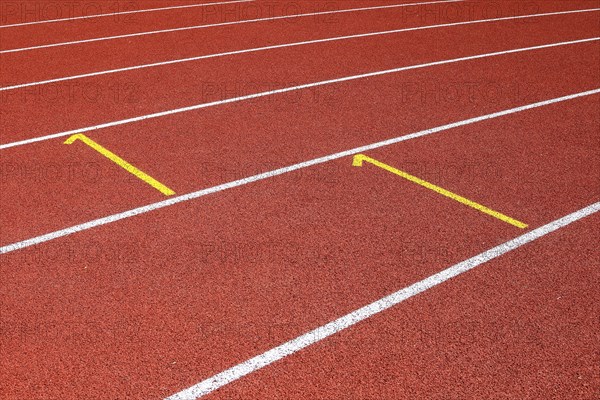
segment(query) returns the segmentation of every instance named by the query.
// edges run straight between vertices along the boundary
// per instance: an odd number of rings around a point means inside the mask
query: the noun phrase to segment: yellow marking
[[[463,197],[437,186],[404,172],[387,165],[367,156],[362,154],[358,154],[353,157],[352,165],[360,168],[365,161],[406,179],[410,181],[418,184],[473,208],[522,229],[526,228],[529,225],[509,217]]]
[[[175,194],[175,192],[145,173],[141,171],[121,158],[82,134],[76,134],[69,137],[63,144],[71,144],[77,140],[80,140],[104,156],[117,164],[129,172],[158,190],[165,195],[168,196]]]

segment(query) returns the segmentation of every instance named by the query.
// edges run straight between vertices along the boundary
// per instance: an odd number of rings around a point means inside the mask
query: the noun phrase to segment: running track
[[[511,2],[475,1],[442,2],[371,0],[323,2],[256,1],[201,5],[197,1],[153,1],[102,6],[83,3],[70,11],[47,1],[14,2],[0,7],[0,206],[0,398],[13,399],[395,399],[596,399],[600,394],[600,291],[600,236],[600,2],[596,0]],[[356,154],[365,155],[528,224],[523,230],[365,162],[361,168],[351,165]],[[79,141],[67,146],[62,142],[78,131],[177,192],[167,197]]]

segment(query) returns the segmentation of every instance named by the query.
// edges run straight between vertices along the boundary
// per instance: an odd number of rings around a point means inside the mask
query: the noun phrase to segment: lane
[[[26,83],[3,87],[0,87],[0,91],[7,91],[51,84],[69,81],[74,81],[99,76],[126,72],[129,71],[160,67],[168,65],[198,61],[211,58],[226,57],[241,54],[272,50],[279,48],[310,45],[314,44],[344,40],[356,39],[366,37],[393,34],[416,30],[435,29],[458,25],[467,25],[503,21],[513,21],[519,19],[539,18],[554,15],[574,14],[600,11],[600,9],[583,9],[550,13],[532,14],[523,16],[498,18],[458,22],[447,24],[439,24],[416,27],[372,32],[304,41],[273,45],[271,46],[262,46],[234,51],[209,54],[201,56],[170,60],[154,63],[133,65],[128,67],[119,68],[73,75],[51,79]]]
[[[28,88],[4,93],[3,144],[21,140],[118,120],[282,88],[363,73],[512,49],[596,37],[600,34],[595,13],[544,18],[534,25],[496,23],[449,27],[443,39],[438,39],[438,30],[414,31],[395,35],[371,37],[340,42],[322,43],[314,46],[285,48],[264,52],[239,55],[228,59],[219,58],[204,60],[200,63],[173,65],[160,69],[127,72],[118,76],[104,76],[92,78],[84,84],[67,82],[40,88]],[[588,51],[596,53],[597,44],[591,43]],[[436,43],[435,48],[426,48],[419,44]],[[567,20],[571,22],[555,28],[557,22]],[[501,37],[507,40],[489,41],[488,37]]]
[[[153,36],[157,34],[161,35],[172,31],[183,32],[205,25],[224,24],[231,26],[252,23],[252,19],[258,23],[268,23],[275,19],[287,24],[294,23],[295,18],[331,20],[331,16],[349,10],[360,12],[372,9],[387,9],[401,7],[406,4],[412,7],[431,2],[435,6],[444,2],[454,2],[459,0],[417,0],[415,1],[377,2],[370,1],[348,2],[291,2],[257,1],[201,7],[194,9],[179,9],[141,15],[131,15],[101,24],[92,24],[90,33],[83,24],[90,25],[93,20],[74,21],[68,24],[61,24],[62,29],[58,30],[53,26],[44,25],[9,28],[18,37],[11,40],[12,44],[6,43],[2,50],[18,49],[43,46],[56,48],[57,44],[70,46],[75,42],[114,40],[123,35],[130,38],[142,37],[149,34]],[[24,33],[34,34],[36,39],[20,38]],[[45,34],[51,40],[39,41]]]
[[[600,5],[590,5],[589,1],[573,3],[557,2],[544,2],[538,7],[517,12],[511,10],[492,12],[480,8],[482,3],[459,3],[461,8],[455,11],[447,4],[430,8],[412,7],[355,13],[336,14],[319,18],[314,17],[219,27],[154,36],[149,36],[106,42],[89,43],[84,45],[42,50],[32,52],[0,54],[5,70],[2,80],[2,86],[36,81],[81,73],[148,63],[261,46],[375,31],[489,18],[576,9],[596,8]],[[20,37],[30,35],[16,35]]]
[[[595,67],[599,61],[592,51],[574,49],[544,49],[531,58],[516,54],[494,60],[480,60],[358,81],[298,95],[290,93],[269,101],[258,99],[246,104],[231,104],[204,110],[193,117],[181,115],[105,130],[89,137],[180,194],[187,193],[340,151],[468,118],[600,87],[600,78]],[[66,146],[57,140],[3,150],[3,186],[10,195],[2,197],[2,245],[7,244],[164,199],[160,193],[105,160],[86,146]],[[545,70],[545,80],[540,80],[540,70]],[[565,77],[564,68],[573,72]]]
[[[9,349],[3,365],[0,391],[8,398],[37,397],[41,391],[48,397],[122,398],[162,398],[372,301],[521,234],[520,230],[372,169],[351,167],[351,159],[341,159],[304,174],[272,179],[113,224],[3,256],[1,289],[2,347]],[[399,154],[423,154],[412,171],[437,166],[447,175],[435,180],[506,213],[514,211],[533,228],[557,218],[563,209],[577,210],[599,199],[597,169],[588,168],[583,175],[581,165],[597,165],[596,136],[598,96],[594,96],[487,122],[414,141],[422,146],[404,150],[404,144],[369,154],[390,161],[395,149]],[[466,164],[453,157],[447,164],[429,153],[437,140],[449,154],[469,153],[474,171],[465,174]],[[473,182],[488,182],[485,193],[467,192],[466,175]],[[506,152],[506,144],[523,148],[520,152]],[[503,176],[499,178],[491,167],[498,165]],[[536,181],[530,184],[523,181],[523,175]],[[560,200],[556,200],[555,187],[561,190]],[[531,195],[539,186],[543,192]]]
[[[321,157],[316,158],[218,185],[171,198],[100,218],[1,247],[0,254],[5,254],[94,228],[191,200],[274,177],[346,157],[354,156],[353,165],[362,166],[360,160],[371,160],[370,163],[407,178],[406,174],[359,153],[380,148],[405,141],[488,120],[567,101],[600,93],[600,89],[590,91],[582,92],[526,105],[451,123],[409,134],[392,138]],[[506,222],[513,221],[512,225],[522,229],[529,227],[525,224],[503,214],[432,184],[424,182],[419,178],[412,177],[408,179],[441,194],[446,193],[446,197],[453,198],[461,203],[472,207]],[[89,138],[81,137],[82,141],[93,143]],[[72,142],[76,138],[70,138],[68,142]]]
[[[238,381],[206,397],[210,399],[266,398],[273,399],[324,399],[345,397],[350,393],[359,393],[362,398],[463,398],[475,396],[482,398],[554,398],[589,399],[594,397],[599,380],[596,328],[600,297],[595,289],[600,283],[598,268],[600,254],[597,249],[599,217],[594,215],[562,229],[405,302],[354,327]]]
[[[139,8],[132,4],[122,5],[115,3],[103,11],[101,5],[63,4],[64,9],[58,4],[50,4],[37,1],[30,4],[26,2],[10,4],[2,7],[0,15],[0,29],[47,24],[68,23],[84,20],[95,20],[102,18],[125,19],[137,14],[178,10],[189,10],[193,8],[213,6],[222,6],[252,1],[250,0],[230,0],[226,1],[205,2],[201,3],[193,2],[177,4],[169,3],[156,3],[147,8]]]
[[[82,1],[74,3],[55,3],[47,1],[28,0],[3,4],[0,8],[0,29],[13,30],[17,28],[23,29],[27,26],[33,33],[35,29],[40,29],[40,25],[51,25],[55,26],[81,24],[80,27],[89,22],[104,23],[119,19],[123,22],[135,22],[139,14],[169,11],[160,9],[180,7],[185,11],[198,6],[202,7],[208,4],[219,5],[214,3],[228,2],[233,0],[195,1],[191,0],[178,1],[156,0],[143,2],[127,1],[117,1],[109,3],[101,3],[89,1]]]

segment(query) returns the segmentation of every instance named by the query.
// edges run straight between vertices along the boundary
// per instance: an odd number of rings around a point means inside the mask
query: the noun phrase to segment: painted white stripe
[[[228,22],[200,25],[190,26],[184,27],[127,34],[88,39],[34,46],[0,51],[0,54],[12,53],[40,49],[71,45],[94,42],[127,38],[166,33],[200,29],[213,27],[226,26],[250,23],[279,20],[322,15],[345,13],[386,9],[434,4],[462,2],[465,0],[444,0],[442,1],[435,1],[416,3],[409,3],[390,5],[376,6],[339,10],[287,15]]]
[[[252,2],[255,0],[231,0],[233,1],[228,1],[194,4],[190,5],[170,6],[166,7],[135,10],[99,14],[95,14],[83,16],[78,16],[56,19],[44,20],[2,25],[0,25],[0,29],[3,28],[17,27],[42,24],[88,19],[112,16],[121,15],[153,12],[180,9],[203,7],[217,5],[223,5],[237,3]]]
[[[553,232],[570,224],[600,211],[600,201],[580,210],[549,223],[450,267],[339,318],[246,361],[226,370],[169,397],[164,400],[194,400],[210,393],[230,383],[295,353],[392,307],[408,299],[473,269],[481,265]]]
[[[229,189],[246,185],[255,182],[267,179],[334,160],[413,139],[467,125],[553,104],[600,93],[600,88],[547,100],[501,111],[448,124],[406,135],[393,138],[329,155],[237,180],[187,194],[169,198],[169,199],[108,216],[32,238],[0,247],[0,254],[4,254],[97,227],[173,205],[202,197]]]
[[[171,6],[166,7],[137,10],[133,10],[117,12],[87,15],[45,20],[34,21],[18,23],[4,25],[0,25],[0,29],[5,28],[18,27],[34,25],[70,21],[105,17],[140,13],[144,13],[180,9],[202,7],[218,5],[223,5],[237,3],[253,2],[255,0],[230,0],[232,1],[227,1],[207,3],[193,4],[189,5]]]
[[[405,32],[457,26],[511,20],[570,14],[593,12],[600,11],[600,8],[535,14],[513,17],[507,17],[477,20],[464,22],[441,24],[417,27],[374,32],[335,37],[267,46],[234,51],[225,52],[193,57],[146,64],[77,75],[10,86],[4,87],[0,87],[0,91],[5,91],[72,80],[142,69],[169,65],[200,60],[269,50],[321,43],[376,36],[400,33]]]
[[[294,91],[343,82],[395,73],[410,70],[428,67],[503,55],[522,52],[590,42],[600,40],[600,37],[572,41],[522,48],[445,60],[415,65],[345,77],[322,81],[252,94],[206,103],[130,118],[97,125],[79,128],[67,131],[33,138],[0,145],[0,150],[33,143],[72,135],[78,133],[83,133],[142,121],[201,109],[226,104]]]

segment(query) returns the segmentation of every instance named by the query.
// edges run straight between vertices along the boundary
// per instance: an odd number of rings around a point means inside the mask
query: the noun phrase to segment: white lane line
[[[137,10],[124,11],[118,12],[88,15],[84,16],[80,16],[46,20],[34,21],[4,25],[0,25],[0,29],[5,28],[27,26],[32,25],[52,23],[77,20],[88,19],[112,16],[121,15],[153,12],[169,10],[202,7],[217,5],[223,5],[237,3],[252,2],[255,0],[231,0],[233,1],[228,1],[194,4],[190,5],[170,6],[166,7]]]
[[[404,301],[503,255],[581,219],[600,211],[600,201],[556,220],[481,253],[378,300],[287,342],[215,375],[167,398],[164,400],[194,400],[210,393],[230,383],[325,339],[341,331],[351,327]]]
[[[350,76],[322,81],[279,89],[251,94],[227,99],[159,112],[101,124],[97,125],[79,128],[63,132],[32,138],[0,145],[0,150],[10,148],[72,135],[72,134],[83,133],[142,121],[196,110],[231,103],[305,89],[337,83],[378,76],[410,70],[459,62],[529,51],[583,43],[596,41],[600,40],[600,37],[572,41],[555,43],[477,55],[433,62],[397,68]]]
[[[227,22],[192,26],[134,33],[73,41],[49,44],[20,48],[4,50],[0,51],[0,54],[12,53],[40,49],[71,45],[94,42],[118,39],[142,36],[199,29],[214,27],[269,21],[298,18],[304,17],[333,14],[396,8],[434,4],[462,2],[465,0],[444,0],[442,1],[434,1],[418,3],[409,3],[348,9],[341,10],[307,13],[287,15]]]
[[[0,247],[0,254],[5,254],[76,233],[163,208],[202,197],[208,195],[288,173],[349,156],[432,134],[467,125],[553,104],[600,93],[600,88],[586,91],[547,100],[476,117],[397,137],[344,151],[284,167],[215,186],[140,207],[108,216],[32,238]]]
[[[600,11],[600,8],[587,9],[535,14],[513,17],[507,17],[477,20],[464,22],[441,24],[374,32],[335,37],[267,46],[234,51],[225,52],[193,57],[153,63],[89,73],[22,84],[4,87],[0,87],[0,91],[5,91],[72,80],[117,73],[147,68],[163,66],[206,59],[277,49],[313,44],[384,35],[413,31],[423,30],[464,25],[530,18],[571,14],[593,12]]]

